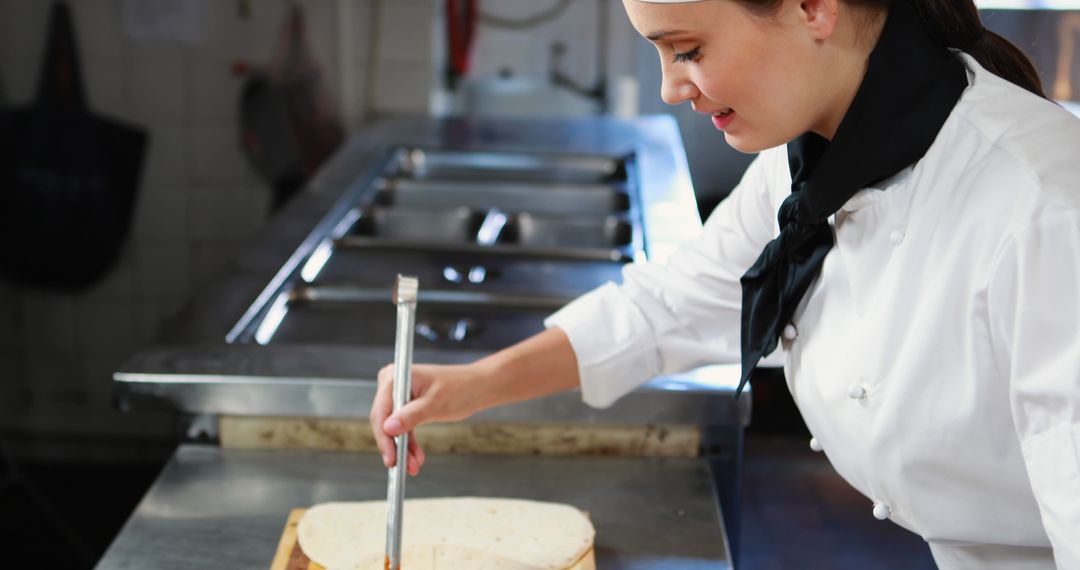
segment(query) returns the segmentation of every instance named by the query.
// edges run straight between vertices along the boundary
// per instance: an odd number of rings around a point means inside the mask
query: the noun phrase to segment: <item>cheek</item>
[[[744,90],[744,82],[740,77],[729,75],[723,75],[711,70],[705,70],[694,74],[693,81],[703,96],[710,101],[716,104],[739,108],[738,101],[747,99]]]
[[[805,121],[802,97],[793,92],[793,87],[789,84],[774,85],[758,78],[742,92],[743,99],[729,103],[739,112],[742,121],[737,128],[730,129],[724,134],[729,145],[742,152],[753,153],[784,144],[805,132],[801,127]]]
[[[715,58],[696,68],[694,75],[695,81],[702,93],[710,100],[718,104],[749,112],[763,93],[760,69],[755,68],[754,63],[728,57],[726,58]]]
[[[819,87],[812,82],[801,81],[798,76],[790,76],[782,81],[774,82],[769,92],[762,95],[764,104],[768,105],[774,128],[778,136],[791,140],[809,130],[817,114],[817,109],[814,103],[820,98]]]
[[[739,88],[739,100],[732,103],[738,111],[737,102],[742,104],[746,115],[752,115],[755,120],[774,129],[784,130],[784,126],[800,122],[800,117],[804,120],[807,113],[807,100],[812,97],[815,89],[813,85],[802,80],[798,72],[782,65],[760,67],[754,74],[744,74],[736,84]]]

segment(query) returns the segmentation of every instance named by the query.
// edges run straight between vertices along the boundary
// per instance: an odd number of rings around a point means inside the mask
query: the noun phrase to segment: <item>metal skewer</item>
[[[411,393],[411,371],[416,307],[418,292],[418,278],[398,275],[396,282],[392,301],[397,305],[397,319],[394,364],[393,407],[394,413],[408,403]],[[386,566],[388,570],[399,570],[401,563],[403,520],[403,508],[408,450],[408,432],[394,437],[396,448],[396,465],[389,469],[387,534],[386,551]]]

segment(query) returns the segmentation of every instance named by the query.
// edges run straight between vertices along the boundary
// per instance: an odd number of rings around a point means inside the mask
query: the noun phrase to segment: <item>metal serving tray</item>
[[[565,300],[538,297],[505,296],[465,293],[442,293],[437,291],[421,295],[417,308],[415,341],[418,349],[426,347],[457,350],[496,350],[510,343],[517,342],[543,330],[543,320]],[[396,309],[390,301],[390,289],[370,289],[354,287],[305,286],[294,289],[287,307],[287,315],[267,343],[293,342],[302,343],[316,339],[325,344],[346,344],[354,346],[393,346]]]
[[[505,241],[527,247],[613,249],[629,247],[632,239],[632,227],[627,221],[614,216],[608,216],[600,218],[567,218],[521,213],[515,216],[505,232]]]
[[[416,243],[507,245],[574,250],[581,249],[625,249],[631,245],[633,234],[631,225],[627,220],[614,216],[567,217],[523,212],[507,216],[486,238],[482,228],[489,213],[461,206],[449,209],[394,208],[374,207],[364,209],[349,233],[373,238]]]
[[[476,209],[496,208],[510,212],[525,212],[572,215],[603,215],[628,212],[631,204],[630,195],[621,184],[555,184],[531,182],[512,182],[489,180],[460,181],[452,180],[417,180],[405,178],[380,179],[374,201],[379,205],[412,208],[451,208],[463,206]]]
[[[440,210],[377,207],[364,209],[356,223],[350,230],[350,234],[386,239],[422,243],[426,242],[453,243],[475,243],[478,231],[484,218],[483,212],[463,207]]]
[[[559,154],[543,152],[468,151],[450,149],[414,148],[403,147],[396,154],[388,174],[415,179],[521,181],[559,183],[593,183],[627,180],[627,175],[623,160],[619,157]]]
[[[620,282],[623,263],[606,259],[578,259],[551,257],[540,255],[524,255],[512,249],[499,247],[434,250],[421,244],[398,247],[382,247],[376,242],[352,248],[343,243],[338,245],[321,270],[309,275],[311,281],[322,284],[385,287],[405,267],[430,289],[479,291],[506,294],[563,296],[571,299],[609,281]]]
[[[320,344],[391,345],[394,323],[388,298],[371,299],[372,291],[384,291],[399,273],[417,275],[429,296],[439,297],[434,307],[422,302],[417,332],[422,340],[450,350],[496,350],[542,330],[543,318],[576,296],[609,281],[621,279],[621,266],[644,252],[634,156],[567,155],[544,152],[467,151],[403,146],[391,150],[375,176],[351,192],[333,220],[323,221],[328,230],[319,245],[300,258],[288,274],[279,273],[273,294],[268,287],[230,333],[229,342]],[[480,295],[468,298],[453,293],[466,292]]]

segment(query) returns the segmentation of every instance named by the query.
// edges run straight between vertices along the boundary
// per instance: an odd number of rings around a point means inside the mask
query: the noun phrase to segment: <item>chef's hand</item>
[[[477,391],[468,389],[463,385],[479,375],[479,367],[475,365],[416,365],[412,366],[411,401],[394,414],[392,391],[394,368],[392,364],[383,368],[378,375],[378,387],[369,418],[376,444],[381,453],[384,463],[388,468],[395,465],[397,454],[393,437],[408,432],[408,454],[406,470],[411,475],[417,475],[425,460],[425,456],[414,434],[414,429],[422,424],[435,421],[454,421],[467,418],[478,410],[469,396]]]
[[[567,335],[556,326],[505,349],[469,364],[459,365],[416,365],[412,366],[411,401],[394,414],[392,398],[393,365],[386,366],[378,373],[378,387],[370,416],[373,434],[386,466],[391,468],[396,462],[396,447],[392,438],[403,433],[410,433],[406,471],[415,476],[424,462],[424,454],[412,432],[415,428],[425,423],[462,420],[482,410],[498,406],[531,399],[578,387],[580,383],[576,357]]]

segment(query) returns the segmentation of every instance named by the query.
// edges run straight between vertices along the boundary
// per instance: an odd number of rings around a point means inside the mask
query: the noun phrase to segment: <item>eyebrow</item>
[[[647,35],[646,38],[651,41],[657,41],[662,39],[668,36],[684,34],[688,32],[677,30],[669,30],[667,31],[662,31]]]

